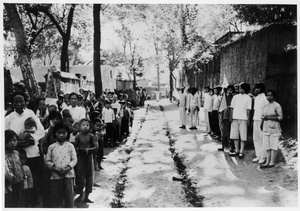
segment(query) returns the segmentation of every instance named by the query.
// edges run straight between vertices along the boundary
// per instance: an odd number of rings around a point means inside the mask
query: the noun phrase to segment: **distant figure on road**
[[[189,112],[191,116],[190,117],[190,126],[192,126],[188,129],[192,130],[196,130],[198,128],[196,127],[197,121],[197,114],[199,110],[200,104],[200,99],[199,94],[195,93],[197,92],[197,88],[193,87],[190,87],[189,90],[188,103],[187,105],[188,111]]]
[[[186,129],[186,116],[187,104],[188,96],[184,87],[182,87],[181,89],[180,87],[179,94],[179,100],[180,98],[179,105],[179,113],[180,119],[182,126],[179,128]]]

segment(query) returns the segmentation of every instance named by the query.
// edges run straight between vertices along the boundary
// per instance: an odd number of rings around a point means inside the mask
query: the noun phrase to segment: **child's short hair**
[[[18,138],[17,134],[12,130],[5,130],[5,145],[14,137]]]
[[[69,140],[70,136],[70,130],[68,126],[69,125],[67,125],[60,121],[61,122],[59,122],[54,125],[53,132],[53,137],[56,138],[56,132],[61,129],[62,129],[66,130],[67,134],[67,140]]]
[[[91,127],[91,123],[89,119],[88,118],[84,118],[79,121],[79,126],[81,126],[83,122],[88,122],[90,127]]]
[[[48,118],[49,121],[53,119],[58,118],[59,120],[63,120],[62,119],[60,112],[56,110],[51,110],[53,111],[50,111]]]
[[[70,113],[70,110],[68,109],[64,109],[62,112],[62,116],[63,118],[67,118],[72,117]]]
[[[36,127],[37,129],[37,125],[35,121],[32,117],[30,117],[26,119],[24,123],[24,125],[28,126],[29,127]]]
[[[98,122],[100,122],[102,125],[103,121],[99,118],[95,118],[92,123],[93,125],[97,123]]]

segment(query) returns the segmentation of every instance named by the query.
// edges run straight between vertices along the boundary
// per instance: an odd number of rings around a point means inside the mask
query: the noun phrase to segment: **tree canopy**
[[[263,25],[273,23],[283,23],[292,24],[296,23],[297,19],[297,5],[265,5],[267,4],[255,5],[251,4],[247,5],[241,5],[237,4],[239,5],[233,5],[233,7],[237,12],[238,13],[237,17],[244,21],[249,23],[250,24],[258,24]]]

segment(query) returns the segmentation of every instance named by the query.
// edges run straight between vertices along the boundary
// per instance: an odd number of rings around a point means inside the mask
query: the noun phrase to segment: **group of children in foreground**
[[[69,94],[70,105],[61,111],[56,109],[48,111],[49,115],[47,117],[49,125],[41,139],[37,140],[37,133],[44,130],[39,130],[42,128],[40,120],[32,111],[25,106],[26,96],[21,92],[17,92],[12,95],[12,103],[15,109],[11,114],[18,113],[19,117],[25,116],[17,121],[24,121],[24,130],[18,135],[14,130],[12,116],[8,115],[6,119],[5,144],[5,207],[34,207],[40,197],[33,197],[36,193],[33,188],[38,189],[42,202],[40,206],[57,208],[61,207],[70,208],[74,207],[74,197],[79,194],[75,201],[76,202],[94,203],[89,199],[89,195],[92,191],[94,185],[98,186],[94,181],[95,170],[103,169],[101,163],[104,153],[103,154],[104,143],[114,142],[119,141],[115,135],[117,129],[119,135],[124,134],[129,136],[129,128],[130,120],[127,108],[125,112],[125,101],[121,99],[117,115],[115,110],[111,107],[112,101],[108,98],[104,98],[105,107],[101,112],[95,111],[89,115],[86,111],[77,105],[78,95],[74,93]],[[29,147],[39,147],[40,158],[36,158],[43,164],[40,167],[42,174],[37,174],[26,165],[26,158],[28,154],[25,150]],[[76,115],[81,112],[85,113],[85,117],[77,122]],[[122,120],[127,122],[125,129],[121,130]],[[67,112],[69,107],[71,112]],[[119,119],[119,123],[115,122]],[[118,128],[114,127],[118,124]],[[27,118],[26,115],[31,117]]]

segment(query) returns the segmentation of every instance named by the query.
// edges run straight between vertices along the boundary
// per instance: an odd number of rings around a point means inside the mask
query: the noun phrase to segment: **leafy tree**
[[[71,29],[73,22],[73,18],[74,12],[76,5],[74,4],[68,5],[70,4],[61,5],[57,4],[51,5],[53,4],[36,4],[36,9],[41,12],[42,12],[48,16],[48,17],[56,27],[62,38],[61,61],[61,71],[68,72],[69,70],[69,65],[68,48],[70,40],[71,34]]]
[[[32,50],[33,59],[34,58],[41,60],[41,61],[44,66],[47,65],[52,65],[54,60],[57,59],[57,54],[58,56],[61,50],[61,45],[62,41],[61,36],[56,32],[58,31],[54,28],[50,28],[52,29],[45,30],[37,37],[35,46]]]
[[[6,12],[12,32],[13,32],[16,40],[16,48],[17,52],[16,63],[21,69],[25,83],[29,93],[32,95],[30,96],[34,98],[38,97],[40,91],[31,65],[31,54],[29,46],[24,27],[21,20],[20,16],[18,12],[16,4],[4,4]]]
[[[273,23],[280,23],[295,24],[297,21],[297,5],[267,5],[263,4],[255,5],[248,4],[250,5],[246,5],[236,4],[238,5],[233,5],[233,8],[238,12],[237,17],[250,24],[256,24],[263,25]]]
[[[122,4],[118,5],[114,5],[113,7],[110,7],[110,14],[116,18],[119,22],[121,27],[114,29],[122,41],[122,46],[125,59],[127,62],[127,66],[130,72],[133,76],[133,86],[135,90],[136,84],[136,76],[142,77],[144,73],[144,68],[142,55],[143,47],[141,46],[139,41],[143,35],[140,33],[140,29],[138,29],[134,26],[143,24],[143,20],[146,16],[142,13],[147,9],[147,5],[137,4],[138,5],[126,4]]]

